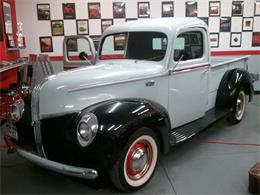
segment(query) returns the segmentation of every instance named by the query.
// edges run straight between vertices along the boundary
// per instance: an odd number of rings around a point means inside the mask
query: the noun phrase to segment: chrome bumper
[[[11,152],[14,152],[21,157],[26,159],[32,162],[33,163],[38,165],[42,167],[56,172],[75,177],[86,179],[93,179],[97,178],[98,174],[96,170],[87,168],[78,167],[67,165],[49,160],[38,156],[22,149],[20,148],[12,142],[10,137],[9,136],[5,136],[5,141],[8,147]]]

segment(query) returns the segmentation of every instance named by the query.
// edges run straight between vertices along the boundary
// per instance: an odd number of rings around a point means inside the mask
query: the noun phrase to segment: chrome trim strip
[[[83,86],[72,89],[69,89],[68,92],[69,93],[80,91],[93,88],[105,86],[109,85],[118,84],[123,84],[125,83],[139,81],[149,79],[161,77],[168,76],[168,71],[164,71],[166,72],[163,72],[159,74],[152,75],[152,76],[150,75],[146,77],[137,78],[131,79],[122,80],[117,82],[96,83]]]
[[[98,174],[96,170],[87,168],[77,167],[60,163],[45,159],[29,152],[17,148],[16,151],[17,155],[21,156],[21,157],[26,159],[32,162],[33,163],[38,165],[44,168],[63,174],[75,177],[86,179],[93,179],[97,178]]]
[[[201,70],[202,69],[209,68],[210,66],[210,64],[198,64],[200,65],[187,66],[175,68],[173,71],[170,71],[171,76],[172,75],[184,73],[195,71]]]

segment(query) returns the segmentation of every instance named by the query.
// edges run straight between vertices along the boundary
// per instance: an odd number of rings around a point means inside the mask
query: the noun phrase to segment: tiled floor
[[[258,161],[260,161],[260,124],[259,120],[260,104],[260,95],[255,95],[252,103],[247,104],[247,112],[244,119],[241,123],[234,126],[228,125],[225,119],[219,121],[211,127],[183,143],[172,148],[168,154],[161,157],[156,171],[151,181],[142,189],[134,194],[237,194],[248,194],[248,170]],[[118,192],[106,178],[98,181],[84,181],[72,178],[51,172],[36,166],[12,154],[7,155],[6,150],[1,140],[1,194],[67,194],[113,194]]]

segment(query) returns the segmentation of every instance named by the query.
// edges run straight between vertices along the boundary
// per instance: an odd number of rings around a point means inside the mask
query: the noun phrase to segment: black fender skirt
[[[86,166],[100,170],[100,168],[106,170],[114,164],[131,135],[141,127],[145,127],[149,128],[155,132],[160,143],[161,152],[165,153],[169,150],[170,122],[167,111],[160,105],[152,101],[143,99],[116,99],[99,103],[86,108],[79,113],[70,114],[42,120],[41,123],[42,138],[47,158],[56,161],[76,166]],[[92,143],[86,147],[81,147],[78,143],[76,136],[77,125],[82,116],[90,112],[96,115],[98,119],[99,125],[98,133]]]
[[[234,103],[234,102],[236,98],[236,94],[240,88],[244,89],[246,94],[249,95],[249,101],[251,101],[254,92],[252,79],[250,75],[246,70],[240,69],[233,69],[228,71],[224,74],[224,75],[220,83],[217,94],[216,101],[216,107],[223,107],[228,108],[235,104]]]

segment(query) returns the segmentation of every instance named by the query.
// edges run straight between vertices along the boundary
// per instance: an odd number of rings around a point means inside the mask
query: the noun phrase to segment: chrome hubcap
[[[139,148],[138,148],[133,155],[131,161],[132,159],[131,165],[133,169],[134,170],[138,172],[138,171],[142,170],[145,166],[147,162],[147,155],[143,149]]]
[[[242,114],[243,116],[244,108],[244,103],[245,99],[244,98],[244,94],[240,92],[237,99],[236,106],[236,116],[237,118],[241,117]]]

